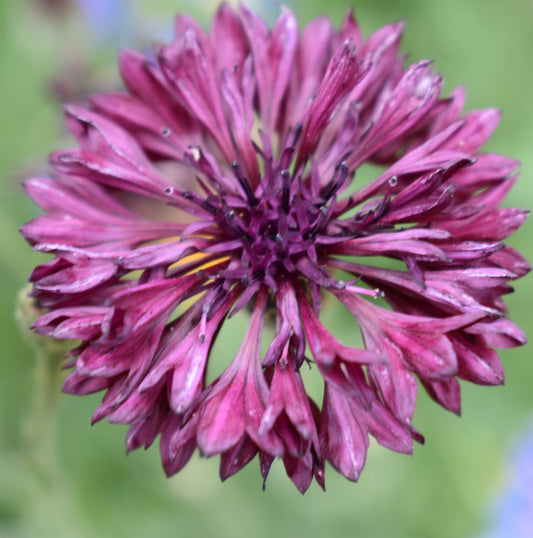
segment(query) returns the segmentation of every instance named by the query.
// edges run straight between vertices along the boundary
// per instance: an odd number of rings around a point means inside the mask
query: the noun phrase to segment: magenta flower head
[[[462,113],[464,92],[460,89],[441,99],[442,79],[425,60],[405,68],[398,50],[403,24],[388,25],[364,40],[350,12],[337,31],[325,17],[311,21],[300,33],[294,15],[284,8],[271,31],[253,11],[221,5],[207,34],[188,16],[177,16],[173,42],[157,48],[151,58],[128,50],[119,56],[125,91],[91,96],[89,106],[65,106],[66,122],[78,145],[52,154],[53,176],[29,179],[25,190],[46,212],[22,227],[22,233],[35,250],[55,255],[32,272],[33,298],[49,311],[34,324],[37,333],[80,342],[72,352],[64,391],[78,395],[106,391],[92,418],[128,425],[127,450],[150,446],[159,435],[163,467],[169,476],[183,468],[197,448],[205,456],[220,455],[220,477],[225,480],[257,456],[265,480],[274,459],[282,458],[287,474],[303,493],[314,478],[323,487],[326,461],[350,480],[357,480],[365,462],[370,435],[390,450],[409,454],[423,438],[411,424],[420,383],[434,400],[454,413],[460,413],[459,379],[486,385],[503,383],[503,371],[495,349],[525,344],[524,334],[506,317],[502,296],[513,290],[508,283],[530,270],[523,256],[502,242],[524,222],[526,211],[499,206],[516,179],[517,162],[503,156],[479,151],[499,122],[499,112],[491,109]],[[241,310],[250,321],[237,354],[227,358],[225,370],[212,382],[208,381],[213,345],[226,320]],[[341,303],[363,336],[361,348],[345,345],[324,326],[322,312]],[[314,402],[300,374],[305,362],[323,377],[323,396]],[[374,164],[375,176],[367,185],[358,178],[358,169],[367,162]]]

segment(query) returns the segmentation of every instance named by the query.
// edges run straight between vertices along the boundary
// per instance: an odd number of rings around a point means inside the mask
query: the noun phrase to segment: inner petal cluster
[[[287,275],[299,273],[319,285],[327,284],[330,277],[326,271],[318,266],[321,246],[339,242],[348,237],[334,221],[334,211],[336,207],[336,193],[348,179],[348,168],[345,162],[341,162],[335,171],[335,176],[325,185],[304,178],[301,170],[290,172],[291,156],[295,151],[293,147],[288,147],[280,164],[275,164],[271,158],[265,164],[265,172],[255,190],[237,162],[231,163],[240,192],[234,194],[226,192],[215,193],[205,188],[206,198],[187,193],[203,209],[208,211],[215,226],[214,238],[221,244],[231,256],[231,261],[227,267],[217,272],[217,276],[229,282],[239,282],[246,287],[266,284],[273,292],[277,292],[277,281]],[[197,231],[197,224],[193,224],[193,228]]]

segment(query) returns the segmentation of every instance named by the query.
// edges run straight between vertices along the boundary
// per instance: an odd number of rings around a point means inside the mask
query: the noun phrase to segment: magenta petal
[[[322,427],[327,428],[328,442],[327,459],[333,467],[350,480],[357,481],[366,461],[366,455],[369,444],[368,436],[362,429],[346,396],[333,388],[326,386],[323,407],[323,423]]]
[[[138,448],[143,447],[147,449],[151,446],[159,434],[165,417],[165,408],[163,400],[161,399],[154,407],[149,415],[131,425],[126,436],[126,451],[129,452]]]
[[[504,319],[489,323],[478,323],[467,329],[467,332],[478,335],[484,340],[486,344],[499,348],[510,348],[527,344],[527,337],[521,329],[509,320]]]
[[[161,429],[160,453],[163,467],[167,476],[170,476],[178,472],[187,464],[196,448],[196,440],[197,416],[193,416],[189,421],[184,424],[182,422],[182,418],[171,413],[167,415]]]
[[[483,109],[485,110],[472,111],[464,116],[464,125],[460,131],[454,137],[448,141],[447,146],[451,148],[466,152],[473,153],[477,152],[488,139],[496,128],[500,120],[501,114],[499,110],[495,109]]]
[[[152,109],[148,106],[140,99],[130,95],[121,93],[110,93],[97,95],[91,98],[91,103],[94,108],[101,113],[111,117],[120,124],[125,124],[132,129],[142,129],[150,131],[157,132],[161,135],[161,129],[166,126],[164,120]]]
[[[259,436],[260,423],[268,400],[268,389],[260,365],[260,349],[266,294],[260,293],[246,337],[232,364],[217,381],[213,386],[213,390],[209,391],[201,407],[197,438],[198,445],[201,451],[208,456],[228,450],[235,445],[245,432],[264,450],[276,456],[283,455],[283,445],[272,430]]]
[[[161,394],[160,388],[156,388],[151,391],[142,393],[136,392],[132,393],[128,398],[115,409],[107,415],[107,419],[110,423],[123,424],[134,424],[144,419],[151,414],[158,408],[157,404],[160,398]],[[157,435],[158,429],[155,430]]]
[[[355,348],[343,345],[331,335],[319,321],[314,314],[307,300],[302,296],[299,304],[307,340],[316,361],[325,366],[329,366],[337,359],[348,362],[353,362],[365,364],[385,361],[383,356]]]
[[[359,64],[359,58],[353,43],[347,40],[335,54],[328,65],[321,84],[317,90],[317,94],[309,111],[302,135],[303,140],[300,147],[299,162],[306,159],[308,155],[313,153],[324,128],[327,124],[334,109],[347,92],[355,86],[364,74]]]
[[[102,334],[104,327],[108,326],[113,313],[113,309],[109,307],[86,306],[88,307],[76,307],[57,309],[46,314],[38,319],[32,326],[39,334],[45,334],[60,339],[67,339],[94,340]]]
[[[254,68],[258,84],[259,102],[259,108],[265,131],[271,134],[277,121],[281,103],[288,84],[293,66],[298,38],[298,31],[297,22],[293,14],[284,7],[271,33],[267,29],[263,22],[253,13],[241,4],[241,14],[243,18],[243,24],[249,40],[254,60]]]
[[[146,173],[155,184],[160,181],[159,176],[153,172],[152,166],[133,137],[123,129],[98,114],[74,105],[65,106],[67,124],[72,133],[76,136],[82,147],[93,153],[117,163]],[[164,186],[162,180],[159,184]]]
[[[418,316],[410,316],[400,313],[393,313],[370,304],[356,296],[345,292],[336,292],[339,298],[359,321],[365,342],[370,349],[379,349],[383,346],[389,348],[391,354],[398,357],[405,365],[405,367],[413,370],[421,377],[434,380],[456,374],[457,368],[457,360],[453,347],[449,338],[442,334],[462,327],[466,327],[486,317],[485,312],[476,312],[443,318],[426,318]],[[388,352],[383,354],[388,357]]]
[[[220,465],[219,472],[221,480],[225,480],[239,471],[254,458],[258,451],[257,446],[251,441],[249,437],[245,435],[239,443],[229,450],[221,454],[220,459]]]
[[[240,149],[239,159],[243,163],[246,174],[253,186],[259,182],[259,173],[257,160],[250,134],[253,124],[253,96],[255,88],[251,83],[252,77],[250,72],[251,66],[250,62],[245,62],[243,69],[243,82],[244,90],[242,93],[231,73],[227,70],[222,71],[222,79],[221,86],[223,101],[229,117],[229,124],[231,128],[233,137]]]
[[[64,393],[82,395],[91,394],[107,388],[113,383],[113,380],[107,377],[88,377],[84,375],[81,375],[75,370],[69,374],[64,383],[62,389]]]
[[[389,94],[385,93],[382,97],[384,103],[377,107],[376,116],[372,121],[369,133],[360,149],[351,156],[354,165],[369,157],[382,148],[385,144],[390,143],[399,137],[406,134],[410,128],[419,123],[423,125],[425,117],[437,101],[442,85],[442,80],[440,76],[434,76],[427,61],[421,61],[407,69],[403,76]]]
[[[217,80],[206,49],[199,44],[200,34],[189,28],[184,33],[182,46],[177,54],[170,50],[162,50],[159,59],[162,71],[169,81],[175,88],[180,98],[211,134],[230,161],[235,158],[235,153],[230,141],[230,137],[222,106],[220,95],[217,86]]]
[[[60,270],[42,278],[35,282],[35,288],[38,290],[48,291],[56,293],[81,293],[104,284],[116,277],[117,269],[113,264],[107,262],[91,261],[87,260]]]
[[[413,442],[409,430],[394,417],[380,402],[374,401],[369,412],[366,413],[365,420],[367,424],[368,431],[376,440],[381,445],[394,451],[407,454],[413,453]]]
[[[105,185],[155,198],[163,198],[166,185],[156,172],[149,172],[134,166],[130,166],[127,159],[117,162],[109,160],[105,157],[87,149],[75,148],[54,153],[50,157],[51,164],[59,171],[66,174],[90,178]]]
[[[503,208],[501,209],[488,212],[482,216],[475,217],[470,224],[467,231],[456,234],[457,238],[463,237],[468,239],[472,239],[484,241],[496,241],[505,239],[517,230],[523,224],[527,217],[528,211],[515,208]]]
[[[430,242],[431,240],[440,241],[450,238],[450,234],[444,230],[415,229],[413,230],[376,234],[371,237],[364,237],[346,241],[335,246],[332,250],[334,254],[350,255],[355,256],[364,256],[382,254],[401,256],[412,255],[422,260],[435,261],[444,261],[448,258],[440,245],[436,245]],[[423,240],[428,238],[428,242]]]
[[[167,334],[161,346],[154,365],[140,386],[141,391],[148,389],[159,382],[165,375],[169,380],[169,404],[172,410],[177,413],[183,413],[188,409],[201,391],[208,355],[214,338],[220,326],[221,322],[235,300],[235,294],[230,294],[211,319],[205,323],[205,327],[198,325],[191,329],[189,317],[185,315],[181,318],[180,323],[174,326],[172,331]]]
[[[292,78],[298,82],[289,85],[289,104],[287,117],[285,121],[285,127],[284,131],[300,122],[306,109],[316,93],[331,55],[332,43],[334,32],[331,22],[325,17],[321,17],[310,22],[303,30],[299,45],[296,64],[292,73]]]
[[[69,213],[74,216],[82,217],[86,220],[92,220],[105,219],[107,223],[118,224],[123,223],[125,219],[138,219],[138,217],[127,209],[100,186],[82,178],[70,178],[66,184],[64,179],[42,178],[38,177],[30,179],[24,183],[25,191],[44,209],[50,213]]]
[[[278,457],[282,456],[284,452],[283,444],[274,431],[268,431],[259,433],[261,426],[261,421],[264,414],[268,398],[268,389],[261,369],[256,367],[255,369],[250,369],[248,373],[249,378],[245,389],[244,400],[246,419],[246,429],[249,436],[264,450]]]
[[[349,22],[350,16],[346,16],[340,35],[343,41],[347,38],[352,39],[362,51],[362,55],[370,64],[370,73],[350,92],[350,98],[355,102],[360,102],[367,113],[373,110],[376,99],[387,85],[387,81],[395,79],[392,74],[402,70],[401,61],[398,57],[398,49],[404,26],[403,22],[394,23],[379,29],[371,35],[365,42],[361,43],[361,32],[353,22]]]
[[[511,247],[506,245],[490,256],[489,263],[494,263],[496,267],[500,267],[507,270],[512,273],[518,278],[525,276],[531,269],[529,262],[524,257]]]
[[[284,457],[284,464],[287,474],[296,486],[300,493],[304,494],[307,490],[312,482],[314,467],[312,456],[309,451],[304,457],[295,458],[288,455]]]
[[[417,382],[415,377],[406,367],[398,355],[398,350],[385,340],[386,346],[385,352],[391,353],[390,365],[374,365],[369,368],[369,375],[370,381],[374,384],[381,394],[384,402],[398,419],[406,424],[410,424],[415,410],[417,397]]]
[[[521,164],[515,160],[496,154],[484,153],[477,156],[477,161],[467,168],[461,170],[450,179],[459,194],[475,192],[475,190],[499,181],[508,176]]]
[[[424,385],[429,395],[442,406],[455,414],[460,415],[461,411],[460,390],[459,382],[453,376],[452,378],[435,381],[424,381]]]
[[[304,439],[309,439],[316,435],[316,430],[311,411],[308,402],[308,398],[300,374],[290,366],[282,367],[279,362],[276,367],[270,389],[270,399],[272,403],[269,403],[262,420],[260,429],[267,429],[272,422],[272,417],[279,413],[270,410],[274,410],[283,402],[288,417]]]
[[[172,135],[172,143],[177,145],[182,152],[186,151],[188,146],[197,144],[199,140],[198,135],[198,124],[189,114],[185,107],[180,104],[167,87],[165,80],[161,73],[156,69],[154,64],[147,60],[144,56],[132,51],[120,51],[119,61],[122,77],[131,94],[137,97],[162,118],[166,127]]]
[[[503,368],[496,352],[475,339],[469,338],[465,338],[464,336],[454,335],[453,342],[458,359],[458,376],[472,382],[483,385],[494,385],[503,384],[504,378]]]
[[[283,441],[287,449],[288,454],[298,458],[303,456],[310,448],[312,444],[316,453],[320,452],[318,434],[311,406],[312,404],[307,395],[300,375],[294,368],[294,359],[283,357],[277,364],[271,381],[269,402],[263,415],[259,428],[259,436],[263,437],[265,433],[274,430]]]
[[[222,3],[216,13],[213,19],[211,31],[211,40],[218,72],[222,72],[225,69],[241,71],[244,61],[249,54],[250,48],[242,22],[238,15],[228,3]]]
[[[198,429],[197,440],[199,448],[204,455],[209,456],[226,451],[233,447],[245,433],[245,419],[243,409],[243,393],[242,380],[237,378],[233,380],[224,380],[227,386],[223,389],[218,388],[217,394],[211,398],[203,405]]]

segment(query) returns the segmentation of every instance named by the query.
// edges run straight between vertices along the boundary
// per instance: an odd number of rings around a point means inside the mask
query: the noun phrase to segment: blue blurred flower
[[[132,3],[125,0],[75,0],[78,7],[86,18],[87,25],[98,39],[104,41],[108,44],[119,45],[124,45],[128,37],[131,36],[134,25],[134,12],[132,8]]]
[[[508,482],[507,487],[495,504],[491,506],[491,527],[479,538],[531,538],[533,534],[533,424],[532,422],[510,454],[508,469]]]

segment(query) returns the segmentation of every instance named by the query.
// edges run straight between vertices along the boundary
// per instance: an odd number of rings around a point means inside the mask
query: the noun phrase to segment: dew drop
[[[165,194],[170,195],[174,194],[175,189],[174,188],[173,186],[166,186],[164,190]]]
[[[395,187],[398,183],[398,179],[397,176],[392,176],[388,181],[388,182],[391,187]]]
[[[414,89],[414,93],[415,97],[420,98],[424,98],[431,89],[432,84],[433,80],[431,76],[426,75],[420,78]]]
[[[201,151],[199,146],[194,146],[196,147],[191,147],[190,150],[193,158],[195,162],[198,162],[200,160],[201,156]]]
[[[165,138],[170,136],[172,132],[171,129],[165,126],[161,127],[161,133],[164,138],[165,136]]]

